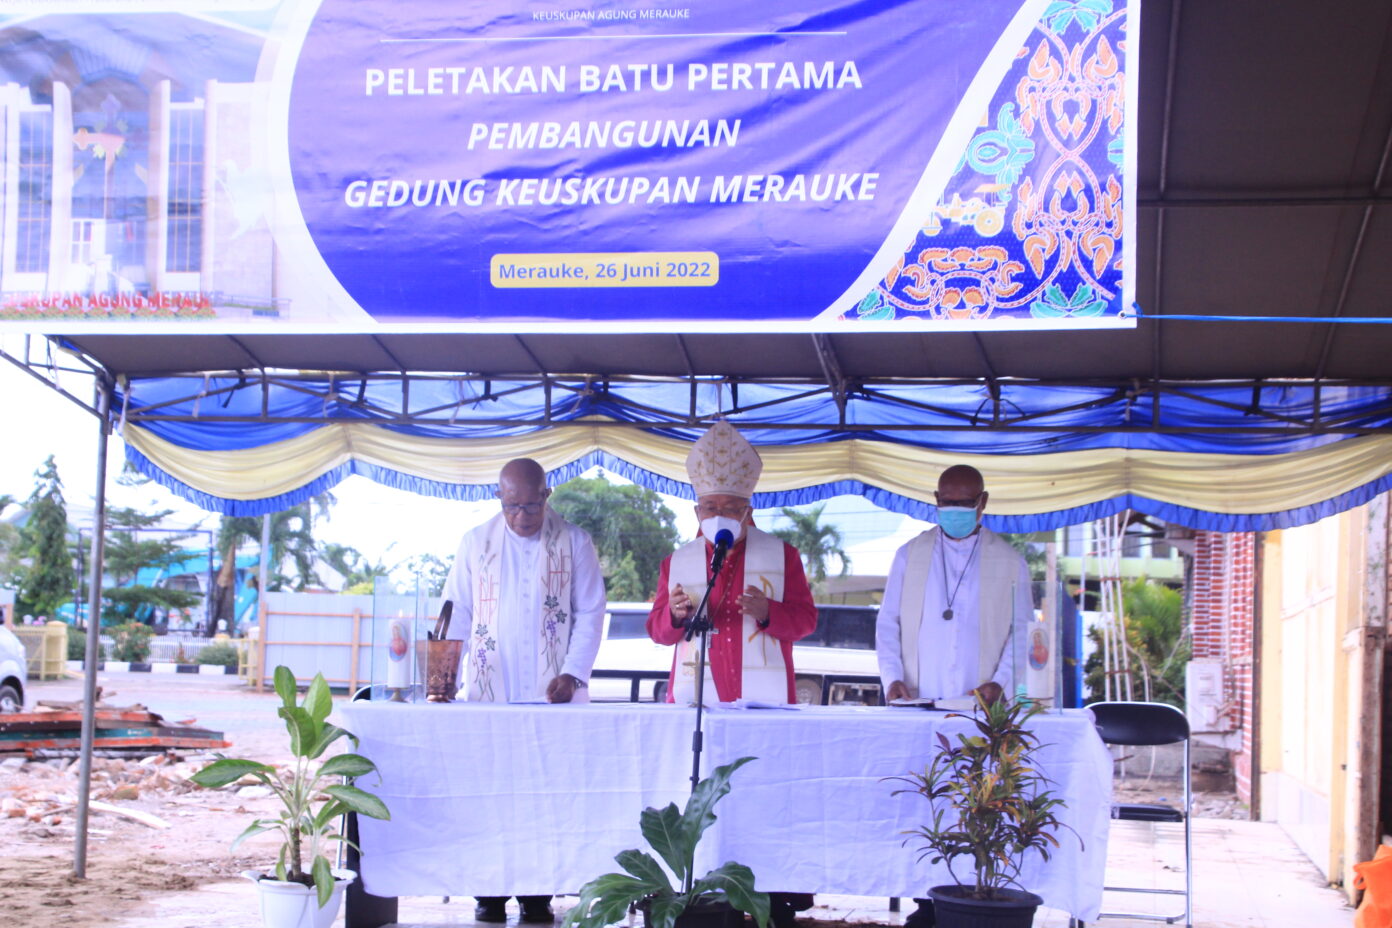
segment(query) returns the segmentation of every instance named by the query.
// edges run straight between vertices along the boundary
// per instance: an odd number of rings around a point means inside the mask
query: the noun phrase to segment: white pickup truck
[[[820,605],[817,629],[793,646],[797,702],[806,704],[879,703],[881,691],[874,647],[875,606]],[[609,603],[605,624],[605,636],[597,657],[590,685],[593,700],[628,700],[633,696],[635,679],[639,700],[665,701],[673,648],[654,643],[647,635],[646,622],[651,603]]]

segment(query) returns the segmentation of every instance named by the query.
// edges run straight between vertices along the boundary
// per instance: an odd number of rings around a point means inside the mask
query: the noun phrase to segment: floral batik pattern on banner
[[[996,318],[1064,319],[1118,315],[1122,288],[1123,193],[1126,8],[1124,0],[1057,0],[1049,4],[998,90],[942,195],[923,223],[911,246],[877,287],[842,318],[849,320],[982,320]]]

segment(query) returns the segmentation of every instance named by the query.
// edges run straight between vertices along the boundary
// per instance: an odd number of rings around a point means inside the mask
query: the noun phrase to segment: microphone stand
[[[692,740],[693,761],[691,779],[693,795],[700,778],[700,765],[703,743],[704,682],[707,659],[708,638],[713,625],[708,614],[708,600],[726,558],[721,558],[713,570],[700,604],[687,625],[686,640],[690,641],[694,635],[700,634],[699,656],[696,668],[696,722]],[[690,893],[693,887],[694,874],[687,872],[685,880],[684,892]]]

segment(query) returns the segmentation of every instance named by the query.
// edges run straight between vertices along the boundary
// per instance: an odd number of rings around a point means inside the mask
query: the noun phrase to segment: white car
[[[877,606],[818,605],[818,626],[810,636],[795,644],[792,652],[798,703],[822,704],[825,694],[828,704],[859,703],[878,705],[881,696],[874,642],[874,628]],[[647,636],[646,623],[651,603],[609,603],[605,621],[605,635],[594,665],[594,671],[640,672],[638,701],[665,701],[668,675],[672,665],[672,647],[656,644]],[[629,700],[632,692],[632,677],[607,679],[592,675],[590,683],[591,697],[597,700]]]
[[[15,634],[4,626],[0,626],[0,715],[23,711],[24,680],[26,676],[26,655],[23,645]]]

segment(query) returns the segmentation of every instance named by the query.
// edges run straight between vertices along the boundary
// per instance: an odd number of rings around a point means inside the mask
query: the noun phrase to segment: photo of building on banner
[[[325,0],[155,0],[136,15],[97,2],[16,0],[0,20],[0,235],[0,329],[302,331],[409,327],[477,331],[847,331],[1132,326],[1135,74],[1127,59],[1137,19],[1127,0],[990,0],[925,8],[912,2],[715,4],[608,2],[576,5]]]

